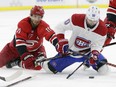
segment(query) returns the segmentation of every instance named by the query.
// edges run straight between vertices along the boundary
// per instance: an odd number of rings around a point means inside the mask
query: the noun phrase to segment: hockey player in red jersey
[[[109,44],[112,40],[113,39],[115,39],[116,27],[116,0],[109,0],[109,6],[107,10],[107,15],[104,22],[105,22],[106,26],[108,29],[107,39],[106,40],[105,45]]]
[[[86,62],[84,63],[88,66],[90,66],[100,74],[106,74],[108,71],[107,60],[101,53],[102,48],[106,39],[107,33],[107,29],[104,23],[100,18],[100,12],[99,8],[95,6],[91,6],[87,11],[87,13],[85,14],[73,14],[70,18],[63,22],[57,25],[55,29],[57,35],[59,40],[62,41],[65,37],[66,39],[65,32],[65,31],[70,30],[72,31],[71,38],[70,36],[69,43],[69,53],[72,52],[80,53],[78,54],[77,54],[65,56],[61,58],[57,58],[49,61],[48,62],[44,62],[43,67],[46,71],[54,73],[61,72],[66,68],[71,65],[77,62]],[[80,55],[79,54],[81,54],[88,56],[88,58],[84,56]]]
[[[57,51],[63,53],[64,53],[65,50],[62,50],[69,45],[66,44],[68,43],[67,41],[63,41],[58,43],[57,37],[56,37],[55,33],[46,22],[42,20],[42,19],[44,15],[44,9],[40,6],[35,6],[31,9],[30,14],[30,16],[23,19],[18,23],[16,32],[14,38],[11,42],[6,44],[6,45],[2,50],[0,53],[0,67],[2,67],[6,65],[7,68],[11,68],[16,65],[18,65],[23,68],[29,69],[40,70],[42,66],[37,64],[37,67],[36,64],[37,60],[39,60],[43,58],[46,58],[46,54],[45,49],[43,45],[43,38],[50,42],[55,46]],[[58,46],[55,45],[59,45],[60,47],[59,49]]]

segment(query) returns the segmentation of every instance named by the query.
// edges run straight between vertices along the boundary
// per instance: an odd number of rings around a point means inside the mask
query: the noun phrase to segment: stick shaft
[[[84,63],[84,62],[80,64],[72,73],[67,76],[67,79],[73,75]]]
[[[48,58],[38,61],[38,63],[41,62],[48,61],[52,59],[59,58],[60,58],[60,56],[58,57],[54,57]],[[108,44],[102,47],[112,46],[110,45],[115,45],[116,43],[116,42],[114,42],[109,44]],[[82,54],[76,53],[78,54],[84,56]]]
[[[102,47],[104,47],[111,46],[116,44],[116,42],[114,42],[109,44],[108,44]]]
[[[108,63],[106,64],[113,67],[116,67],[116,64]]]
[[[23,82],[32,78],[32,76],[28,76],[30,77],[27,77],[21,80],[15,82],[6,86],[6,87],[10,87],[22,82]]]

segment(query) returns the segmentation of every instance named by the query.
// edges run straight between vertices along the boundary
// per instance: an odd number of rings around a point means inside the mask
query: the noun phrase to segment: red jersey
[[[116,26],[116,0],[109,0],[109,6],[107,10],[107,15],[104,21],[105,24],[108,25],[110,24],[111,27],[114,28],[114,30],[109,28],[108,29],[108,33],[112,35],[113,34],[115,34],[115,29],[114,27]],[[110,43],[112,39],[113,38],[107,38],[105,44],[105,45]]]
[[[116,14],[116,0],[110,0],[109,2],[109,6],[107,10],[107,12],[112,14]]]
[[[112,21],[112,22],[116,23],[116,0],[110,0],[109,2],[109,6],[107,10],[107,17],[108,21]]]
[[[16,43],[16,47],[23,46],[27,47],[26,48],[26,50],[30,51],[28,52],[35,51],[42,45],[43,45],[43,38],[45,38],[48,42],[50,38],[54,33],[54,32],[45,21],[41,20],[38,26],[34,27],[32,26],[30,17],[26,17],[28,18],[25,18],[18,23],[18,27],[16,31],[15,38]]]

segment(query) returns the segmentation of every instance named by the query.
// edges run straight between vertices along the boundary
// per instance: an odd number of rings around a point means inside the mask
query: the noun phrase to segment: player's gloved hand
[[[35,66],[34,70],[38,70],[42,69],[43,63],[44,62],[40,62],[46,57],[42,56],[40,56],[36,58],[35,63],[34,61]]]
[[[89,63],[91,64],[95,64],[95,63],[98,59],[99,52],[97,50],[93,50],[91,53],[91,58],[90,56]]]
[[[35,67],[35,63],[34,63],[36,58],[31,54],[27,52],[23,54],[20,58],[21,58],[21,62],[20,65],[22,68],[29,69],[33,69]]]
[[[42,62],[41,61],[45,59],[45,56],[43,55],[39,56],[38,56],[35,61],[35,66],[41,65]]]
[[[60,40],[59,41],[57,45],[56,44],[56,49],[59,54],[62,55],[67,55],[68,53],[68,47],[69,49],[68,40],[66,39],[62,39]]]
[[[115,39],[116,27],[116,26],[113,22],[109,21],[106,23],[106,26],[108,29],[107,37],[110,38]]]

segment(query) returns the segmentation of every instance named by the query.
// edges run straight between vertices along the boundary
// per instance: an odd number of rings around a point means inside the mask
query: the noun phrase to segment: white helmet
[[[100,18],[100,12],[99,8],[95,6],[91,6],[87,11],[86,14],[86,18],[88,18],[90,20],[94,21],[98,21]]]

